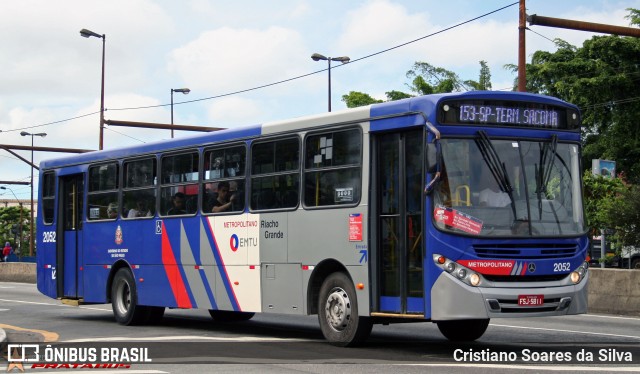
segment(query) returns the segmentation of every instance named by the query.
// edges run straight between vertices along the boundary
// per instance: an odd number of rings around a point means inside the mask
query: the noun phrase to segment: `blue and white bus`
[[[436,323],[442,333],[451,340],[475,340],[484,334],[491,318],[552,316],[586,313],[588,275],[586,257],[589,246],[582,205],[580,155],[580,114],[577,107],[553,98],[526,93],[479,91],[425,96],[318,115],[202,134],[194,136],[49,160],[41,162],[37,231],[38,290],[49,297],[76,304],[111,303],[116,320],[125,326],[160,320],[166,308],[205,308],[215,320],[247,320],[257,313],[317,315],[325,339],[336,345],[353,345],[367,338],[373,324],[427,321]]]

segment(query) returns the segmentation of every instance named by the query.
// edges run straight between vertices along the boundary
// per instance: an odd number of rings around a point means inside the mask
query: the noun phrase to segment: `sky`
[[[510,90],[516,75],[503,66],[518,63],[518,0],[374,0],[370,1],[256,0],[105,0],[24,0],[0,1],[0,144],[31,145],[30,136],[20,137],[20,131],[48,134],[45,138],[34,137],[35,146],[98,149],[102,50],[102,38],[81,38],[79,31],[85,28],[105,37],[105,119],[114,120],[171,123],[171,89],[190,88],[190,94],[173,93],[174,124],[231,128],[326,112],[328,104],[327,61],[312,61],[313,52],[329,57],[349,56],[351,63],[331,63],[332,111],[347,108],[340,98],[351,91],[365,92],[381,100],[389,90],[408,91],[406,73],[418,60],[456,72],[463,79],[478,79],[481,61],[486,61],[491,70],[493,90]],[[629,27],[626,8],[640,9],[640,0],[526,0],[527,13]],[[552,40],[558,37],[576,46],[598,34],[530,25],[525,37],[527,61],[536,50],[556,51]],[[104,149],[171,138],[170,131],[109,126],[104,129]],[[7,151],[0,150],[0,181],[30,181],[30,166]],[[2,185],[12,189],[19,199],[30,199],[30,186]],[[35,152],[34,163],[65,154]],[[0,200],[14,197],[9,190],[0,190]],[[175,137],[193,136],[193,132],[175,131]],[[28,160],[30,151],[15,151]]]

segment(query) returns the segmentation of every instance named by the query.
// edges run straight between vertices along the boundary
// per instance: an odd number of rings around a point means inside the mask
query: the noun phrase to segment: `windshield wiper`
[[[557,144],[557,135],[553,134],[551,138],[551,142],[542,144],[542,148],[540,154],[540,165],[536,169],[536,192],[538,199],[539,217],[542,217],[542,193],[544,192],[546,198],[547,187],[551,177],[551,173],[556,156]]]
[[[481,130],[478,133],[478,137],[475,141],[481,153],[493,176],[498,183],[498,185],[502,192],[507,193],[511,201],[511,205],[514,217],[514,220],[516,217],[516,209],[513,197],[513,188],[511,185],[504,161],[502,162],[496,150],[487,134]]]

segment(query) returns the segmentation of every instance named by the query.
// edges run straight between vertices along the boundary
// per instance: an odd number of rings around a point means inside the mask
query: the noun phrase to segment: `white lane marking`
[[[122,341],[172,341],[176,340],[185,341],[193,340],[218,341],[256,342],[289,342],[312,341],[314,340],[310,339],[275,338],[271,337],[267,338],[246,336],[242,337],[210,337],[186,335],[188,336],[169,336],[147,337],[134,338],[130,337],[118,337],[96,338],[82,339],[66,340],[61,342],[68,343],[99,342]]]
[[[76,308],[75,306],[68,305],[64,304],[46,303],[40,302],[36,302],[17,300],[4,299],[0,299],[0,301],[19,303],[26,304],[42,305],[51,306]],[[107,312],[111,311],[111,309],[107,308],[100,308],[84,306],[79,306],[77,308],[89,310],[93,310]]]
[[[602,366],[603,367],[583,366],[567,366],[523,365],[495,364],[482,364],[478,363],[458,364],[412,364],[395,364],[399,366],[439,367],[449,367],[453,368],[458,367],[473,368],[509,369],[543,371],[560,371],[583,372],[591,371],[598,372],[638,372],[638,366],[630,367]]]
[[[582,331],[555,329],[546,328],[530,327],[507,325],[494,324],[491,322],[490,326],[510,328],[521,329],[536,330],[556,332],[562,332],[579,334],[592,335],[603,336],[624,338],[635,339],[640,340],[640,336],[634,336],[615,334],[602,333]]]
[[[0,286],[0,289],[12,289],[17,287],[11,286]]]
[[[41,305],[57,306],[58,304],[49,303],[37,302],[24,301],[20,300],[1,299],[0,299],[0,301],[11,302],[28,304]]]
[[[8,311],[11,309],[6,309],[0,308],[0,312]]]
[[[580,314],[582,315],[577,315],[578,317],[589,318],[593,317],[602,318],[614,319],[631,320],[640,321],[640,317],[624,316],[609,315],[591,314]]]

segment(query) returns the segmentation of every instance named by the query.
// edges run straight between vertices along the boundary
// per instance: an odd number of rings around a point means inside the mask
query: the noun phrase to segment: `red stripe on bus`
[[[178,268],[173,251],[171,247],[164,222],[162,222],[162,261],[175,299],[179,308],[192,308],[192,305],[186,290],[186,287]]]

